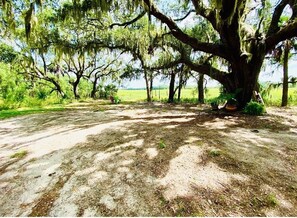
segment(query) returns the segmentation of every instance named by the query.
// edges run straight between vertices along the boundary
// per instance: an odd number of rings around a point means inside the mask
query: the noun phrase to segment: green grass
[[[0,111],[0,119],[5,119],[18,116],[31,114],[42,113],[56,111],[62,111],[66,109],[62,107],[50,107],[48,108],[28,108],[14,109],[4,110]]]
[[[146,90],[119,90],[118,93],[119,98],[124,102],[135,102],[146,101]],[[194,88],[184,88],[186,89],[182,89],[181,98],[182,98],[182,102],[188,102],[194,103],[198,102],[196,101],[198,97],[197,90]],[[167,101],[168,95],[168,89],[163,89],[157,90],[159,89],[154,89],[152,93],[153,102],[154,101]],[[219,88],[208,88],[206,93],[205,96],[206,99],[211,99],[217,97],[219,94]]]
[[[10,158],[19,158],[19,159],[24,157],[29,153],[25,150],[21,151],[19,151],[10,156]]]
[[[273,106],[279,106],[281,105],[282,91],[282,87],[280,87],[271,90],[268,95],[264,96],[262,96],[266,105]],[[288,105],[290,106],[297,105],[297,87],[290,87],[288,93]]]
[[[119,90],[118,95],[122,102],[141,102],[146,101],[146,90]],[[282,88],[281,88],[272,89],[267,96],[262,96],[266,106],[281,106]],[[197,103],[197,90],[194,88],[186,88],[182,89],[181,98],[181,103]],[[168,89],[153,89],[152,95],[153,101],[159,101],[166,102],[168,98]],[[219,93],[219,88],[208,88],[205,94],[205,102],[209,103],[215,98],[219,96],[220,92]],[[289,106],[297,105],[297,87],[289,87],[288,102]]]

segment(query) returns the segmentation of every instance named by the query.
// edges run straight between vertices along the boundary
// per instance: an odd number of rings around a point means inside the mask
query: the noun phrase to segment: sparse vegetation
[[[84,175],[89,177],[98,172],[106,176],[100,188],[103,192],[90,188],[81,197],[75,197],[66,203],[76,201],[78,208],[75,215],[85,215],[87,206],[93,207],[95,215],[114,216],[119,215],[142,215],[142,210],[146,207],[149,215],[176,216],[226,216],[232,214],[247,216],[262,216],[269,215],[266,211],[274,210],[281,215],[289,215],[296,212],[296,208],[283,209],[278,198],[267,191],[266,185],[279,192],[284,200],[293,205],[296,203],[295,184],[294,177],[282,166],[276,166],[278,161],[282,159],[289,168],[295,168],[294,154],[295,148],[295,135],[290,132],[284,140],[281,133],[275,133],[273,137],[276,143],[280,143],[288,157],[284,158],[268,141],[263,141],[263,147],[258,147],[257,140],[249,140],[249,134],[256,128],[261,130],[255,137],[268,138],[263,132],[270,131],[284,131],[290,126],[282,123],[285,118],[270,116],[264,117],[253,117],[238,113],[234,116],[218,115],[203,107],[181,107],[177,105],[161,104],[111,105],[109,101],[84,102],[71,105],[76,113],[72,113],[71,122],[67,113],[55,113],[33,116],[26,119],[15,119],[21,127],[15,126],[12,131],[17,133],[16,138],[22,144],[28,141],[21,136],[30,134],[34,136],[47,133],[49,136],[32,142],[37,145],[41,140],[45,146],[51,142],[54,148],[58,143],[61,149],[53,151],[48,149],[47,153],[20,166],[17,161],[25,159],[9,159],[8,163],[0,170],[2,173],[11,172],[19,165],[17,182],[14,187],[20,185],[25,194],[33,191],[25,189],[26,179],[40,180],[44,177],[53,177],[54,181],[59,178],[62,184],[57,187],[53,182],[44,189],[36,189],[40,195],[34,199],[38,203],[32,208],[21,208],[13,198],[19,194],[14,190],[5,197],[5,205],[15,205],[23,213],[38,215],[46,216],[53,211],[63,214],[61,200],[66,195],[71,196],[72,192],[63,188],[64,184],[78,191],[82,186],[91,187],[87,180],[80,180],[76,172],[88,172]],[[75,129],[65,129],[59,139],[70,138],[75,135],[88,136],[81,144],[73,147],[62,151],[63,147],[58,140],[59,134],[48,133],[48,129],[75,124]],[[112,210],[105,208],[105,204],[98,205],[94,199],[104,198],[106,193],[114,193],[115,191],[129,194],[138,207],[127,207],[128,198],[123,197],[119,201],[112,195],[108,197],[120,209]],[[42,175],[37,165],[47,169],[57,163],[57,157],[62,163],[61,167]],[[3,131],[2,144],[6,144],[4,136],[13,141],[9,132]],[[293,109],[286,108],[284,115],[295,117]],[[64,179],[68,172],[73,176],[75,183]],[[93,135],[92,128],[100,129],[104,131]],[[1,214],[12,214],[14,211],[4,210]],[[66,152],[65,160],[60,158],[61,152]],[[157,187],[158,192],[151,193],[152,187]],[[147,178],[152,178],[148,184],[142,181]],[[118,114],[124,107],[126,115]],[[47,122],[56,116],[58,121]],[[272,108],[271,112],[280,112],[279,109]],[[45,161],[51,165],[41,166]],[[91,113],[97,109],[103,112]],[[140,123],[136,121],[141,113]],[[75,159],[75,166],[69,159]],[[9,124],[13,120],[1,122]],[[39,151],[37,146],[32,153]],[[26,130],[21,126],[28,124]],[[187,116],[194,119],[184,120]],[[144,108],[150,112],[144,114]],[[284,189],[278,189],[282,183]],[[269,161],[269,165],[265,162],[262,158]],[[199,113],[192,115],[196,109]],[[166,116],[174,113],[174,117]],[[96,180],[91,184],[95,184],[100,180]],[[64,192],[59,196],[60,189]],[[36,126],[29,124],[33,121]]]
[[[245,113],[251,115],[259,116],[264,114],[266,110],[265,111],[265,106],[259,103],[255,102],[252,102],[248,103],[244,110]]]
[[[24,157],[28,154],[28,151],[24,150],[20,151],[19,151],[10,156],[10,158],[16,158],[20,159]]]
[[[268,194],[265,200],[267,205],[267,206],[274,207],[278,205],[278,201],[275,194],[271,193],[269,194]]]
[[[159,144],[159,148],[162,149],[166,148],[166,145],[163,140],[160,140]]]
[[[216,157],[221,155],[221,150],[215,149],[213,149],[209,151],[209,155],[212,157]]]

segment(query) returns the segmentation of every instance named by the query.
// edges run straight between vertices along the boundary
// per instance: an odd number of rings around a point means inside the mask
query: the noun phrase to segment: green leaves
[[[12,63],[15,59],[17,56],[17,52],[15,51],[14,50],[11,46],[9,46],[6,44],[1,43],[0,46],[0,62],[8,63]]]

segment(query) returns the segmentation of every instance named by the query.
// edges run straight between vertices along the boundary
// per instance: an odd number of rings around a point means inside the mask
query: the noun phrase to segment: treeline
[[[46,100],[56,102],[89,97],[95,99],[112,97],[122,80],[143,78],[145,82],[147,101],[151,101],[155,78],[166,78],[168,82],[168,102],[180,101],[182,89],[186,86],[191,77],[196,81],[197,101],[203,104],[206,84],[205,75],[222,84],[222,96],[232,96],[239,109],[243,109],[253,98],[254,91],[261,91],[258,79],[264,62],[268,57],[275,64],[283,65],[283,96],[282,107],[288,104],[288,86],[293,77],[289,75],[288,62],[297,49],[296,41],[297,31],[297,7],[290,1],[280,1],[273,7],[270,1],[255,6],[249,1],[236,1],[231,5],[227,2],[216,2],[176,1],[172,4],[168,4],[163,1],[106,0],[96,1],[83,0],[79,1],[39,0],[22,1],[18,0],[5,0],[0,2],[1,29],[0,38],[2,42],[0,54],[1,68],[0,95],[2,108],[33,104],[35,98],[38,104]],[[287,9],[293,11],[290,15],[284,13]],[[13,43],[8,46],[10,38]]]

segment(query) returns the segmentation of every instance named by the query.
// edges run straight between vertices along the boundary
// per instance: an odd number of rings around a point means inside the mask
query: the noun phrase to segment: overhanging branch
[[[114,23],[109,26],[111,29],[115,26],[122,26],[127,27],[127,26],[132,24],[134,23],[143,17],[146,13],[144,10],[143,12],[133,19],[129,21],[122,23]]]
[[[191,13],[195,12],[195,10],[190,10],[184,17],[176,19],[173,20],[177,22],[180,21],[181,21],[187,18]]]
[[[297,20],[295,20],[295,21],[288,24],[288,25],[281,29],[276,33],[270,36],[269,35],[265,41],[266,45],[266,50],[267,52],[274,48],[278,43],[287,39],[294,38],[292,37],[297,37]]]
[[[213,67],[209,64],[201,64],[195,63],[192,61],[188,59],[182,59],[182,63],[186,64],[189,67],[193,70],[199,73],[207,75],[213,79],[216,80],[222,84],[225,84],[227,79],[227,72],[219,70]]]
[[[190,36],[181,30],[173,20],[165,15],[159,11],[157,7],[149,0],[144,0],[145,4],[149,7],[150,13],[168,26],[172,33],[172,35],[180,41],[190,46],[196,51],[201,51],[212,54],[216,56],[218,56],[227,60],[230,60],[230,56],[228,55],[227,50],[223,45],[218,44],[201,42],[196,38]]]
[[[286,5],[288,4],[289,0],[282,0],[276,7],[273,14],[272,18],[267,34],[268,37],[272,35],[278,31],[279,31],[279,28],[278,23],[281,16]]]

